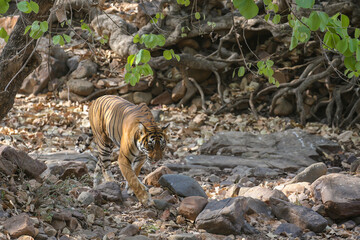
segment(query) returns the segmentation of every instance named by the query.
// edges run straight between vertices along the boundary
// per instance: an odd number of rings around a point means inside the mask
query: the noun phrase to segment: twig
[[[249,104],[253,114],[257,121],[259,119],[256,109],[253,102],[254,100],[254,92],[251,92],[250,95]]]
[[[201,87],[196,81],[195,79],[191,78],[188,79],[195,85],[199,92],[201,97],[202,104],[202,108],[205,112],[206,111],[205,102],[205,97],[203,91]]]

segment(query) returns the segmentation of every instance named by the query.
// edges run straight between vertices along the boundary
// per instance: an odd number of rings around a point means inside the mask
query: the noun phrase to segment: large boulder
[[[199,183],[192,178],[184,175],[170,174],[164,174],[159,180],[160,185],[167,188],[171,191],[178,195],[183,197],[196,196],[201,196],[205,198],[207,198],[207,196],[205,192],[202,188]]]
[[[266,167],[275,168],[287,171],[294,171],[303,167],[307,167],[322,159],[318,152],[324,152],[329,154],[341,150],[339,144],[317,135],[311,135],[299,129],[291,129],[286,131],[267,134],[254,134],[247,132],[221,132],[216,134],[207,142],[202,145],[200,149],[201,155],[191,155],[186,158],[187,164],[191,164],[213,166],[223,168],[233,168],[239,165],[250,167]],[[226,156],[218,156],[220,155],[228,155]]]
[[[333,219],[339,219],[360,216],[360,177],[356,176],[345,175],[345,174],[334,173],[327,175],[321,177],[311,184],[311,189],[314,196],[317,200],[321,200],[325,207],[326,213]]]

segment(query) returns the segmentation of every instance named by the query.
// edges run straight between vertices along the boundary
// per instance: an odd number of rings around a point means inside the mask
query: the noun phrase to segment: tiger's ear
[[[166,124],[165,126],[161,127],[162,131],[166,131],[168,127],[170,124],[170,123]]]

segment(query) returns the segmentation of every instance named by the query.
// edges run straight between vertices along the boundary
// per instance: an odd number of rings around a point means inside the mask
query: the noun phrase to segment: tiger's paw
[[[150,196],[150,194],[147,194],[142,198],[138,200],[142,203],[143,206],[148,207],[154,206],[154,202]]]

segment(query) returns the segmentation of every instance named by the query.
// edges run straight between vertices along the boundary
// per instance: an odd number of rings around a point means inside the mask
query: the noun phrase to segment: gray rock
[[[260,200],[264,202],[268,203],[271,197],[273,197],[278,198],[283,200],[288,201],[288,199],[284,193],[278,190],[274,189],[269,189],[264,187],[258,186],[248,189],[246,192],[239,191],[239,195],[246,197],[249,197]]]
[[[163,210],[170,206],[170,202],[169,204],[167,201],[159,199],[154,199],[153,202],[154,200],[154,205],[156,209]]]
[[[89,205],[95,201],[95,199],[94,195],[90,192],[85,191],[83,192],[78,196],[77,200],[85,206]]]
[[[358,159],[356,160],[351,163],[350,170],[351,173],[360,173],[360,159]]]
[[[272,178],[277,176],[283,172],[277,169],[273,169],[264,167],[256,167],[251,171],[253,176],[260,179],[267,178]]]
[[[68,59],[67,58],[66,64],[69,69],[69,72],[73,72],[74,70],[78,68],[79,63],[80,59],[80,56],[76,55],[72,57]]]
[[[42,173],[46,170],[47,166],[42,162],[37,159],[34,159],[26,153],[24,151],[18,150],[9,146],[0,144],[0,171],[7,175],[11,175],[13,173],[18,169],[22,170],[29,176],[33,178],[38,179]]]
[[[248,208],[246,214],[248,214],[249,215],[254,213],[261,214],[268,217],[272,217],[271,209],[262,201],[260,200],[248,197],[246,199],[246,204]]]
[[[135,104],[145,103],[145,104],[149,105],[151,101],[152,97],[152,94],[149,92],[134,92],[133,96],[133,100]]]
[[[326,174],[327,172],[327,168],[325,164],[321,162],[319,163],[315,163],[306,168],[294,177],[290,182],[290,183],[303,182],[307,182],[311,183],[313,182],[320,177]]]
[[[186,159],[187,164],[201,165],[208,166],[213,166],[221,168],[233,168],[239,165],[250,167],[260,167],[275,168],[283,170],[297,170],[302,167],[306,167],[321,160],[321,156],[318,154],[317,150],[323,151],[329,154],[333,152],[341,150],[340,146],[336,143],[319,136],[310,134],[298,129],[292,129],[282,132],[273,133],[265,135],[257,135],[246,132],[221,132],[216,134],[207,142],[201,146],[200,151],[201,155],[189,155]],[[229,156],[219,156],[216,154],[225,155]]]
[[[296,238],[296,237],[300,237],[302,235],[303,231],[302,229],[295,225],[290,223],[281,223],[277,228],[274,233],[278,235],[285,233],[289,236]]]
[[[169,174],[164,174],[159,180],[160,185],[167,188],[171,191],[178,195],[183,197],[196,196],[201,196],[207,198],[207,196],[205,192],[199,184],[198,182],[191,178],[187,176],[183,175]]]
[[[38,231],[34,226],[34,223],[32,219],[25,213],[21,213],[21,214],[14,216],[10,218],[4,223],[3,227],[12,238],[16,238],[22,235],[28,235],[34,237],[37,235]]]
[[[346,218],[355,217],[360,215],[360,177],[356,176],[344,175],[346,174],[333,173],[321,177],[311,184],[311,188],[313,195],[317,200],[321,200],[325,207],[327,215],[334,219],[341,219]]]
[[[91,94],[94,90],[94,86],[92,82],[86,80],[76,79],[72,79],[66,83],[69,88],[70,92],[74,93],[81,96],[87,96]]]
[[[214,201],[207,204],[204,210],[200,213],[196,219],[196,227],[199,229],[203,229],[210,233],[227,235],[232,234],[239,235],[243,233],[244,221],[244,215],[246,211],[246,198],[240,197],[230,198],[219,201]]]
[[[357,224],[352,220],[349,220],[345,222],[340,225],[345,229],[349,229],[350,230],[356,227]]]
[[[85,163],[84,162],[70,161],[63,162],[57,161],[58,162],[53,162],[48,165],[51,174],[59,176],[60,179],[65,179],[70,177],[74,177],[79,178],[88,173],[88,170]]]
[[[121,188],[120,187],[118,183],[114,182],[104,182],[96,187],[96,190],[100,192],[103,199],[107,201],[116,202],[121,202],[123,201]]]
[[[183,233],[179,234],[174,234],[168,237],[167,239],[170,240],[197,240],[201,239],[197,237],[193,234],[189,233]]]
[[[339,173],[343,170],[342,169],[341,167],[331,167],[327,169],[327,172],[330,173]]]
[[[314,239],[314,238],[316,235],[316,233],[315,233],[311,231],[306,233],[302,236],[304,240],[307,240]]]
[[[136,236],[127,236],[129,237],[123,236],[119,236],[120,238],[118,239],[125,240],[149,240],[151,239],[143,235],[138,235]]]
[[[75,79],[86,78],[90,77],[97,73],[97,64],[88,59],[81,61],[78,65],[75,71],[72,72],[70,76]]]
[[[133,224],[128,224],[127,226],[120,231],[120,235],[133,236],[137,234],[140,230],[139,227]]]
[[[276,198],[270,198],[270,204],[273,214],[278,218],[283,219],[289,222],[294,224],[303,229],[309,229],[315,232],[322,232],[328,224],[327,220],[319,214],[312,210],[303,206],[296,205]]]

